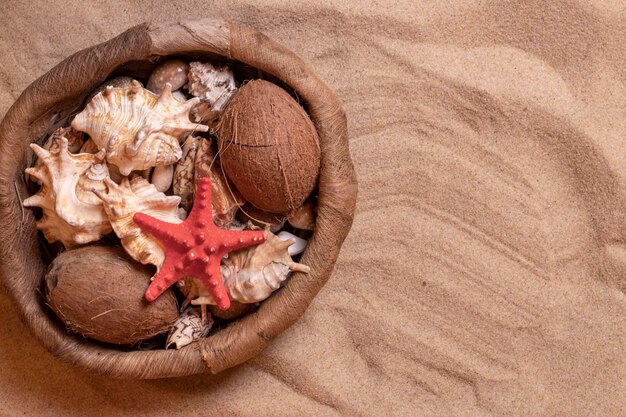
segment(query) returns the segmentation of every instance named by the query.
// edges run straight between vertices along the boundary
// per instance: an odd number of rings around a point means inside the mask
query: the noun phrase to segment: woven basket
[[[81,51],[69,57],[29,86],[9,110],[0,126],[0,217],[3,223],[0,229],[0,245],[3,251],[0,263],[0,278],[23,321],[53,355],[76,366],[121,378],[156,378],[180,376],[206,372],[216,373],[239,364],[259,354],[271,340],[297,320],[330,276],[341,246],[351,226],[355,208],[357,188],[354,169],[349,154],[345,113],[336,97],[296,55],[259,32],[242,24],[211,20],[137,26],[104,43]],[[295,273],[285,287],[260,305],[258,310],[203,340],[178,350],[128,351],[104,346],[69,333],[45,305],[40,289],[47,265],[44,245],[39,244],[33,212],[22,209],[21,202],[28,194],[24,171],[33,157],[28,145],[32,142],[40,143],[59,126],[67,125],[70,119],[81,107],[87,95],[111,75],[124,74],[144,78],[163,56],[230,60],[241,71],[253,72],[251,78],[261,75],[282,84],[296,93],[318,130],[322,156],[316,229],[300,262],[311,266],[310,274]]]

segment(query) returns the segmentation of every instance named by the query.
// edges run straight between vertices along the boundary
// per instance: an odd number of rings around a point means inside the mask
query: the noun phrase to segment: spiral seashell
[[[102,201],[94,195],[92,189],[98,189],[108,177],[108,171],[103,163],[104,153],[94,154],[73,154],[68,151],[68,138],[62,137],[57,139],[56,150],[49,151],[35,144],[30,146],[41,161],[41,165],[26,169],[25,172],[35,179],[41,186],[40,191],[22,202],[25,207],[40,207],[44,216],[37,222],[37,226],[49,242],[60,242],[68,248],[98,240],[111,231],[111,225],[102,206]]]
[[[174,324],[168,335],[166,343],[166,349],[173,345],[178,349],[190,344],[207,336],[214,322],[210,316],[203,320],[199,307],[190,307],[183,312]]]
[[[104,209],[116,234],[120,238],[122,246],[132,258],[143,264],[152,264],[160,268],[165,258],[165,254],[161,246],[151,237],[143,232],[133,221],[134,213],[141,212],[170,223],[182,223],[178,215],[178,206],[181,198],[177,196],[168,196],[158,191],[156,187],[140,176],[136,176],[131,179],[127,177],[123,178],[120,185],[107,178],[104,182],[106,186],[106,191],[95,191],[104,204]]]
[[[254,303],[259,302],[269,297],[273,291],[277,290],[288,277],[291,271],[307,273],[311,270],[308,266],[294,262],[288,252],[288,247],[296,242],[292,239],[283,241],[267,230],[267,240],[262,244],[230,253],[228,257],[222,260],[221,270],[224,283],[232,300],[242,303]],[[186,278],[179,287],[186,297],[186,303],[191,302],[192,305],[215,304],[211,296],[204,286],[194,278]]]
[[[196,98],[181,103],[172,96],[171,85],[167,85],[160,97],[141,86],[139,82],[133,81],[130,87],[117,88],[109,87],[97,95],[86,105],[85,109],[73,119],[72,128],[88,133],[99,149],[106,151],[107,162],[117,166],[122,175],[126,176],[135,170],[141,170],[160,165],[171,165],[181,158],[182,152],[178,142],[180,138],[194,131],[208,131],[208,126],[192,123],[189,119],[189,110],[200,100]]]

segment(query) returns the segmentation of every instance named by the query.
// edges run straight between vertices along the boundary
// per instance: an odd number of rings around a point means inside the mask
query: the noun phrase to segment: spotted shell
[[[295,243],[293,239],[283,241],[267,230],[267,240],[262,244],[230,253],[227,258],[223,259],[221,267],[222,278],[232,300],[242,303],[256,303],[268,298],[288,277],[291,271],[307,273],[311,270],[308,266],[294,262],[288,252],[288,247]],[[209,304],[215,304],[211,296],[202,284],[194,278],[187,278],[178,286],[186,297],[186,301],[194,305]]]
[[[27,173],[41,185],[40,191],[22,202],[27,207],[40,207],[44,216],[37,222],[37,226],[49,242],[61,242],[65,247],[69,248],[99,240],[104,235],[111,232],[111,225],[107,217],[100,199],[95,196],[92,190],[102,189],[103,183],[108,177],[107,167],[103,162],[104,154],[70,153],[68,149],[68,138],[60,137],[50,151],[31,143],[31,147],[42,163],[38,166],[26,169]]]
[[[105,180],[106,190],[95,192],[102,200],[104,204],[104,209],[116,234],[120,239],[123,247],[132,258],[143,264],[152,264],[160,268],[165,258],[165,254],[162,247],[156,241],[146,234],[133,222],[134,213],[141,212],[170,223],[179,223],[183,221],[177,216],[180,197],[176,196],[167,196],[158,190],[144,178],[140,176],[136,176],[131,179],[124,177],[119,185],[109,179]]]
[[[167,85],[161,96],[157,95],[142,87],[139,82],[133,81],[130,87],[115,88],[109,87],[97,95],[86,105],[85,109],[74,118],[72,125],[74,129],[88,133],[99,149],[106,151],[107,162],[116,165],[122,175],[126,176],[135,170],[142,170],[159,165],[172,165],[183,155],[178,140],[193,131],[207,131],[209,127],[189,121],[189,111],[200,99],[195,98],[182,103],[172,96],[171,85]]]

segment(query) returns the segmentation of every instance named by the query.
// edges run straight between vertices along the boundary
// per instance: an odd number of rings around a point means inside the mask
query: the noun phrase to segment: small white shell
[[[155,186],[158,191],[162,192],[166,192],[170,187],[172,183],[174,172],[174,165],[161,165],[154,168],[151,177],[151,183]]]
[[[205,337],[209,334],[211,328],[214,322],[209,314],[204,321],[198,308],[192,308],[190,307],[184,311],[174,324],[169,333],[166,343],[166,349],[170,347],[173,343],[177,350]]]
[[[181,103],[172,96],[171,86],[168,84],[160,97],[143,88],[137,81],[133,81],[132,86],[125,88],[116,88],[108,87],[102,92],[96,95],[74,119],[72,123],[72,128],[88,133],[99,149],[105,149],[108,163],[116,165],[122,175],[126,176],[135,170],[142,170],[159,165],[170,165],[180,159],[182,152],[179,145],[179,139],[193,131],[208,131],[209,127],[193,123],[189,119],[189,112],[192,106],[199,102],[197,98]]]
[[[301,238],[290,233],[286,231],[282,231],[277,234],[278,238],[284,241],[288,241],[292,238],[295,242],[292,245],[288,247],[288,252],[290,256],[294,256],[304,252],[305,249],[308,243],[307,240]]]
[[[143,264],[152,264],[160,268],[165,258],[164,250],[156,241],[146,234],[133,222],[134,213],[141,212],[170,223],[182,223],[178,215],[178,205],[181,197],[175,196],[169,196],[157,191],[155,187],[141,176],[136,176],[131,180],[126,176],[119,185],[108,179],[104,181],[109,190],[97,193],[104,203],[104,209],[109,218],[116,235],[120,238],[122,245],[131,257]]]
[[[26,173],[33,177],[42,186],[38,193],[23,201],[25,207],[40,207],[43,211],[43,217],[37,222],[37,226],[50,243],[59,241],[68,248],[98,240],[112,229],[101,202],[91,190],[101,188],[103,180],[109,177],[105,164],[101,164],[104,154],[71,154],[68,149],[68,140],[62,136],[54,147],[58,150],[49,151],[32,143],[31,147],[41,161],[41,165],[26,169]]]
[[[237,85],[231,68],[227,65],[214,65],[210,63],[191,62],[188,74],[188,83],[187,88],[191,94],[202,99],[210,104],[215,111],[221,111],[223,107],[237,89]]]

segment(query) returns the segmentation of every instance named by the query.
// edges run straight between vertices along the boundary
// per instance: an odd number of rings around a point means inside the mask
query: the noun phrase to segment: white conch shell
[[[208,63],[192,62],[189,67],[187,88],[190,93],[195,96],[200,98],[209,103],[214,111],[221,111],[223,107],[237,89],[237,85],[231,68],[227,65],[215,65]]]
[[[37,222],[37,226],[50,243],[59,241],[68,248],[98,240],[112,230],[101,201],[90,191],[101,186],[103,179],[108,178],[108,171],[102,161],[105,154],[71,154],[68,149],[68,140],[62,136],[58,141],[56,151],[48,151],[35,144],[30,144],[33,150],[42,162],[41,166],[25,169],[27,173],[37,180],[41,187],[40,191],[23,202],[25,207],[40,207],[43,211],[43,217]]]
[[[189,112],[192,106],[199,102],[198,97],[181,103],[172,96],[171,86],[168,84],[160,97],[143,88],[139,82],[134,81],[130,87],[122,88],[107,87],[104,91],[96,95],[74,119],[72,123],[73,128],[88,133],[99,149],[105,149],[107,162],[116,165],[122,175],[126,176],[135,170],[142,170],[159,165],[170,165],[180,159],[182,152],[178,142],[180,138],[194,131],[208,131],[208,126],[192,123],[189,119]]]
[[[174,172],[174,165],[160,165],[155,167],[150,178],[150,182],[155,186],[158,191],[162,192],[166,192],[170,187],[172,183]]]
[[[176,321],[169,333],[166,343],[166,349],[170,347],[173,344],[179,349],[195,341],[202,339],[208,335],[214,322],[210,315],[207,315],[203,321],[199,308],[190,307],[183,312]]]
[[[243,303],[254,303],[259,302],[267,298],[288,278],[290,271],[294,271],[307,273],[311,270],[308,266],[294,262],[288,254],[288,247],[296,242],[292,239],[283,241],[267,230],[267,240],[262,244],[232,252],[222,261],[221,270],[223,280],[231,299]],[[186,296],[186,302],[191,301],[192,305],[215,304],[207,289],[198,281],[194,278],[186,278],[179,287]]]
[[[165,258],[165,253],[160,245],[148,235],[144,234],[134,222],[133,217],[135,213],[141,212],[170,223],[181,223],[182,221],[178,216],[178,206],[181,198],[177,196],[168,196],[156,190],[155,186],[151,184],[141,176],[135,176],[130,181],[128,177],[123,178],[120,185],[109,179],[104,180],[108,191],[96,191],[97,195],[103,200],[106,213],[116,234],[120,239],[123,247],[132,258],[143,264],[152,264],[160,268]]]

